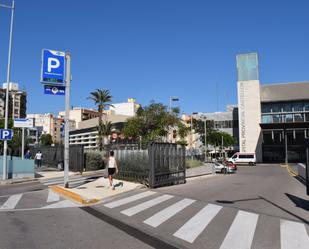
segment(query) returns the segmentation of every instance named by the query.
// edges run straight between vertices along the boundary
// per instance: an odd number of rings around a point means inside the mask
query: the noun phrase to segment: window
[[[272,112],[281,112],[281,106],[278,104],[277,105],[276,103],[272,104],[272,108],[271,106]]]
[[[271,111],[271,104],[265,103],[264,105],[263,103],[261,107],[262,113],[270,113]]]
[[[287,115],[283,115],[284,122],[288,123],[293,122],[293,115],[291,114],[285,114]]]
[[[279,115],[272,115],[273,121],[273,123],[281,123],[281,116]]]
[[[283,112],[291,112],[292,110],[292,104],[290,103],[283,103],[282,106]]]
[[[309,122],[309,113],[306,113],[305,116],[305,121],[308,122]]]
[[[301,113],[297,113],[295,114],[294,115],[294,122],[303,122],[304,120],[304,115]]]
[[[303,111],[303,103],[299,102],[295,102],[294,104],[293,102],[293,111]]]
[[[272,123],[273,122],[272,117],[272,115],[262,115],[262,123]]]
[[[304,107],[305,111],[309,111],[309,102],[305,102],[304,105]]]

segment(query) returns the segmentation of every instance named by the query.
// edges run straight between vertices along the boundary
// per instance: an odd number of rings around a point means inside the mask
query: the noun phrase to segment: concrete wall
[[[18,157],[12,157],[12,161],[10,156],[7,157],[8,168],[7,170],[9,179],[22,178],[34,178],[35,174],[34,169],[34,160],[24,160]],[[0,156],[0,175],[2,179],[3,162],[3,158],[4,157]]]
[[[261,136],[261,129],[259,125],[261,118],[260,92],[260,84],[258,80],[253,80],[249,81],[238,81],[238,103],[239,113],[238,111],[239,119],[239,142],[240,152],[256,152],[257,161],[262,161]]]

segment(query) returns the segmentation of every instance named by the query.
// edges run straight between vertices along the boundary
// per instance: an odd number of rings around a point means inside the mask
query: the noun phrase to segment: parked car
[[[214,168],[216,173],[233,173],[235,172],[235,168],[234,167],[230,165],[226,165],[216,162],[212,164],[214,165],[213,166]]]
[[[237,170],[237,165],[232,162],[226,161],[225,160],[224,164],[234,169],[235,170]]]
[[[232,157],[228,159],[228,161],[233,163],[234,164],[248,164],[252,166],[255,165],[256,161],[256,158],[255,153],[244,153],[236,152]]]

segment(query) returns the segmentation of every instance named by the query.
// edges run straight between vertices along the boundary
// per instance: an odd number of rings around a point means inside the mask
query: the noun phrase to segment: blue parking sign
[[[42,61],[41,78],[41,82],[47,84],[60,85],[64,85],[65,81],[65,52],[51,50],[43,49],[42,54]]]
[[[0,129],[0,140],[12,140],[13,134],[13,130],[11,129]]]

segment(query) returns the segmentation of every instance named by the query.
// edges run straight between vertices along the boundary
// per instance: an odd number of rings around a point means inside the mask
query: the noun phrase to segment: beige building
[[[56,117],[52,114],[48,113],[46,114],[29,114],[28,113],[27,118],[32,118],[34,121],[34,127],[42,127],[42,134],[50,134],[52,137],[54,143],[61,144],[63,143],[64,125],[64,119],[62,118]],[[74,120],[69,120],[69,128],[70,130],[74,130],[76,126],[76,124]]]
[[[69,137],[69,141],[70,145],[84,145],[85,150],[86,149],[96,149],[97,147],[98,132],[96,128],[98,126],[99,122],[99,118],[93,118],[95,119],[91,119],[80,122],[78,125],[79,128],[71,131]],[[116,126],[120,127],[124,126],[123,125],[127,120],[131,116],[121,115],[105,115],[103,118],[103,122],[110,122]]]
[[[12,118],[25,118],[26,116],[27,92],[19,90],[19,87],[17,83],[11,83],[13,82],[9,83],[9,117]],[[5,100],[7,84],[5,82],[0,90],[0,118],[5,116]]]
[[[79,128],[78,125],[80,122],[98,117],[100,116],[100,113],[97,111],[93,109],[89,109],[80,107],[74,107],[74,108],[70,110],[69,117],[70,120],[75,121],[75,128]],[[59,118],[64,118],[65,116],[65,111],[63,111],[59,112]]]

